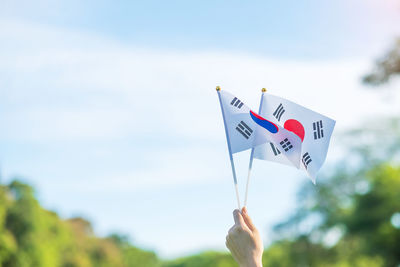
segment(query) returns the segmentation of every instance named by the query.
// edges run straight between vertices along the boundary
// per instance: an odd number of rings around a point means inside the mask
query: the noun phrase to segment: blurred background
[[[400,266],[400,79],[400,4],[399,0],[275,1],[156,1],[0,0],[0,267],[157,266],[170,267],[237,266],[225,247],[225,236],[233,223],[232,212],[236,205],[222,118],[215,87],[219,85],[239,97],[252,108],[257,110],[262,86],[270,93],[283,97],[317,111],[337,121],[326,162],[314,186],[301,171],[274,163],[255,161],[249,195],[248,209],[265,243],[264,266],[322,266],[359,267]],[[235,155],[241,194],[243,200],[249,151]]]

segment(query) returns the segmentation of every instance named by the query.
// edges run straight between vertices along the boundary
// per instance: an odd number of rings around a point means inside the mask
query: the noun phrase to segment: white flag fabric
[[[269,94],[263,93],[261,105],[261,110],[260,115],[266,119],[280,125],[299,136],[302,142],[301,151],[301,168],[306,170],[313,183],[315,183],[317,173],[325,161],[329,145],[331,135],[335,125],[335,121],[325,116],[304,107],[288,100]],[[289,165],[293,164],[282,154],[282,150],[273,143],[268,143],[263,145],[256,147],[254,153],[254,157],[259,159],[272,161]]]
[[[299,168],[301,152],[301,139],[295,134],[285,129],[274,123],[263,118],[251,110],[239,99],[226,91],[222,90],[218,91],[220,99],[221,107],[223,113],[228,140],[231,151],[231,153],[235,153],[256,147],[260,145],[272,142],[280,150],[284,157],[295,166]]]

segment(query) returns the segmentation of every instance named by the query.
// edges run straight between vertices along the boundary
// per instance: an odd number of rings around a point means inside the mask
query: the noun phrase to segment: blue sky
[[[5,0],[2,5],[1,16],[38,22],[64,28],[97,33],[127,43],[149,47],[160,47],[178,51],[198,49],[203,50],[212,50],[219,49],[246,52],[281,58],[330,58],[358,56],[368,51],[368,47],[375,46],[393,32],[395,18],[398,14],[398,5],[395,0],[377,1],[342,1],[325,2],[310,0],[294,3],[288,0],[276,2],[264,1],[202,1],[198,2],[190,1],[57,1],[42,0],[34,2],[30,1],[17,1]]]
[[[335,134],[358,125],[368,117],[399,112],[399,94],[368,91],[360,84],[360,77],[372,67],[373,60],[389,47],[400,31],[400,8],[396,1],[301,1],[248,1],[140,1],[17,1],[5,0],[0,3],[0,122],[0,162],[5,183],[16,175],[34,185],[42,204],[65,217],[80,215],[90,219],[97,233],[103,236],[115,231],[129,234],[135,244],[156,250],[164,257],[175,257],[211,248],[224,250],[225,235],[232,223],[231,212],[235,207],[235,199],[221,115],[214,87],[219,85],[237,95],[252,108],[257,109],[261,87],[267,87],[271,93],[282,96],[311,108],[337,120],[337,127],[324,171],[341,158],[340,145]],[[248,208],[268,244],[271,226],[284,218],[294,209],[296,193],[302,183],[309,182],[300,171],[271,163],[255,162]],[[244,187],[248,154],[235,155],[242,194]],[[344,107],[353,107],[351,117]],[[387,87],[399,86],[395,83]]]

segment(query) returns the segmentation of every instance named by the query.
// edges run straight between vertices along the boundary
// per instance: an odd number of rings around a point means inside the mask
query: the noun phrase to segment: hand
[[[239,265],[241,267],[262,267],[262,262],[263,244],[258,231],[252,222],[247,212],[246,206],[244,207],[241,213],[238,209],[234,210],[233,215],[235,223],[228,233],[226,237],[226,246],[230,251],[233,257]]]

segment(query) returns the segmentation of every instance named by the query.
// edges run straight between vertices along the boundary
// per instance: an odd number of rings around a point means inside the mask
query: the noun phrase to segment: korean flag
[[[260,116],[251,110],[239,99],[235,96],[225,91],[222,90],[218,91],[221,107],[224,120],[226,133],[228,141],[228,145],[232,154],[259,146],[270,142],[276,146],[280,150],[283,157],[292,165],[299,167],[301,154],[301,140],[297,135],[290,131],[285,129],[277,124]]]
[[[313,182],[315,183],[317,173],[323,164],[325,160],[327,153],[331,136],[335,125],[335,121],[327,117],[288,100],[269,94],[263,92],[259,114],[266,119],[280,125],[285,129],[294,133],[300,138],[302,143],[301,150],[300,167],[306,171]],[[255,148],[254,157],[259,159],[272,161],[293,166],[292,162],[282,155],[282,149],[272,142],[264,144]]]

